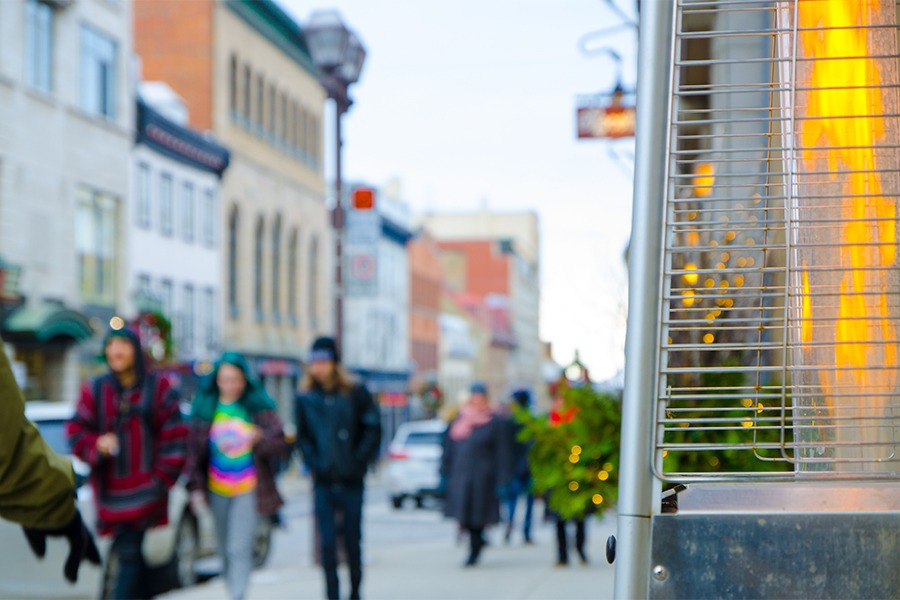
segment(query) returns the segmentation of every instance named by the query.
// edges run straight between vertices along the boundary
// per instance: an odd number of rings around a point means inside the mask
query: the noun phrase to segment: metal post
[[[640,17],[636,129],[636,159],[629,276],[629,304],[626,347],[626,363],[621,442],[621,464],[618,509],[618,555],[616,559],[615,599],[645,598],[648,592],[650,559],[650,519],[653,509],[655,479],[651,469],[651,441],[654,435],[653,420],[653,400],[656,396],[656,369],[660,308],[659,274],[661,266],[662,221],[667,178],[668,120],[671,102],[670,89],[674,19],[674,0],[660,0],[642,3]]]
[[[335,103],[335,205],[333,211],[332,220],[336,238],[335,243],[335,256],[336,260],[335,271],[335,337],[337,346],[340,352],[342,345],[343,323],[343,247],[344,213],[342,194],[342,136],[341,125],[342,117],[347,108],[347,103],[335,94]]]

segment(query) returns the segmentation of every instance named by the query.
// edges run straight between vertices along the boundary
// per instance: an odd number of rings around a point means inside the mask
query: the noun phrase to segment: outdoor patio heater
[[[900,271],[897,238],[900,173],[900,60],[898,56],[898,9],[893,0],[657,0],[642,3],[635,190],[616,569],[616,598],[884,598],[900,596]]]

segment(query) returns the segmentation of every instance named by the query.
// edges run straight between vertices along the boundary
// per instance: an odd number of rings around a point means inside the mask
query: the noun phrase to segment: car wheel
[[[199,547],[197,524],[192,516],[185,514],[180,521],[176,533],[173,561],[175,585],[180,588],[192,585],[198,581],[195,571],[195,563],[198,557]]]
[[[403,496],[394,496],[391,498],[391,502],[394,509],[401,509],[403,504]]]
[[[258,526],[254,537],[253,550],[253,562],[254,568],[259,568],[263,566],[267,560],[270,552],[271,544],[272,523],[268,516],[260,516]]]

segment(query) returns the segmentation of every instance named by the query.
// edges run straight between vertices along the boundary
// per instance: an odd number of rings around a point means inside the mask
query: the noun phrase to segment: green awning
[[[14,310],[5,320],[2,328],[4,340],[12,342],[17,341],[34,341],[45,343],[55,338],[71,338],[76,341],[87,339],[93,335],[93,330],[87,317],[80,312],[67,308],[60,303],[46,302],[39,304],[22,306]]]

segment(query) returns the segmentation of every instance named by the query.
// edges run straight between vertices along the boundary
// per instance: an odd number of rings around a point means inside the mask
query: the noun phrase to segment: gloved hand
[[[78,571],[81,561],[85,558],[97,566],[101,562],[100,555],[92,535],[83,522],[80,513],[76,510],[74,518],[64,527],[56,529],[42,529],[23,527],[25,535],[32,550],[38,558],[43,558],[46,551],[46,536],[65,536],[69,542],[70,551],[64,566],[64,574],[67,580],[74,584],[77,580]]]

